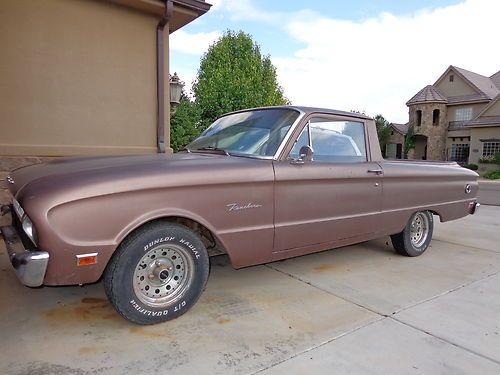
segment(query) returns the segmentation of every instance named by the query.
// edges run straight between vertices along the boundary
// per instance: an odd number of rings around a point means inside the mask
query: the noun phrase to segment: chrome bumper
[[[469,213],[471,214],[475,214],[481,206],[480,203],[476,202],[473,202],[469,203]]]
[[[21,239],[13,226],[4,226],[0,228],[0,234],[3,238],[10,261],[20,281],[25,285],[31,287],[42,286],[48,264],[49,256],[48,252],[35,250],[31,251],[26,250],[23,245]]]

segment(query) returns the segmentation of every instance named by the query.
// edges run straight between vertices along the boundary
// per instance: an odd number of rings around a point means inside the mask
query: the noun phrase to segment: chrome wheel
[[[169,244],[167,245],[160,245],[153,248],[143,255],[135,268],[133,279],[133,285],[135,293],[142,303],[155,307],[162,307],[170,304],[176,301],[189,288],[193,281],[193,276],[194,264],[192,258],[187,254],[185,249],[175,244]]]
[[[426,241],[429,233],[429,228],[430,228],[428,216],[424,212],[419,212],[415,214],[410,225],[410,239],[413,245],[417,248],[421,247]]]

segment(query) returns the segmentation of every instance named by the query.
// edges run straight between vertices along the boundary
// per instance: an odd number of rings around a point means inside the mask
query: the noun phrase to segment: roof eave
[[[406,104],[407,106],[419,104],[426,104],[435,103],[444,104],[448,104],[448,102],[443,100],[426,100],[424,101],[413,101],[415,102],[408,101]]]

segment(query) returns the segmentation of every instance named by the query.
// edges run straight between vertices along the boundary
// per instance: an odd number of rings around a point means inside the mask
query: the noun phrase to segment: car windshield
[[[191,151],[208,151],[206,150],[218,151],[232,155],[269,156],[274,156],[288,131],[299,115],[298,111],[291,109],[267,109],[253,110],[231,114],[218,119],[210,126],[198,137],[185,148]]]

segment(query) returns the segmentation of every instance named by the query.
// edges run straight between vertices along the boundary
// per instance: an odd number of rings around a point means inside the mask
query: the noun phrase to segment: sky
[[[454,65],[489,77],[500,69],[500,0],[403,0],[395,1],[352,0],[348,1],[326,0],[303,1],[293,0],[206,0],[213,5],[209,12],[171,35],[170,44],[170,73],[176,72],[185,83],[188,92],[197,72],[202,54],[227,30],[243,31],[251,35],[255,42],[260,45],[262,53],[269,56],[277,70],[278,80],[291,104],[360,111],[372,116],[382,114],[389,122],[402,123],[408,122],[408,110],[405,103],[423,87],[436,81],[449,65]]]

